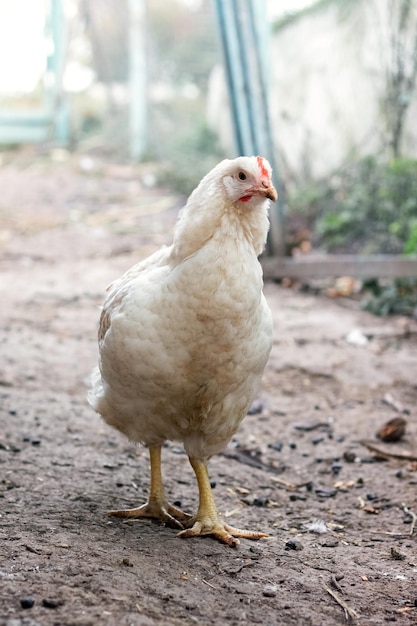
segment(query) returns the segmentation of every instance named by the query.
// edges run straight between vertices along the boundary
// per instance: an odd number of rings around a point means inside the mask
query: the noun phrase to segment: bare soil
[[[268,532],[271,538],[256,542],[244,541],[234,550],[209,538],[179,540],[175,530],[150,521],[123,521],[107,517],[109,508],[136,506],[146,499],[149,481],[148,451],[129,442],[106,426],[86,403],[88,376],[97,359],[96,327],[106,285],[128,267],[170,239],[181,198],[144,186],[150,174],[145,168],[119,166],[55,152],[51,158],[4,154],[0,177],[0,267],[1,273],[0,348],[0,626],[65,626],[186,624],[215,625],[242,623],[329,626],[351,622],[366,626],[395,622],[402,625],[417,623],[417,461],[417,336],[415,323],[399,318],[379,319],[359,310],[355,302],[329,299],[268,283],[264,288],[275,318],[275,342],[259,397],[228,448],[209,462],[215,497],[224,517],[234,525]],[[168,496],[190,513],[197,509],[197,486],[181,445],[169,443],[164,449],[163,468]],[[407,420],[406,436],[397,443],[382,443],[375,434],[386,421],[399,415]],[[345,337],[356,327],[369,339],[363,347],[349,343]],[[364,445],[364,441],[386,452],[384,459]]]

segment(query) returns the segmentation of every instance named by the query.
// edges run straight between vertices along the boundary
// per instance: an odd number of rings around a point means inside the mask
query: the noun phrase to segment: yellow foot
[[[148,501],[147,503],[137,508],[122,510],[114,510],[107,512],[113,516],[127,518],[138,518],[142,517],[156,519],[176,528],[183,528],[191,518],[191,516],[175,506],[166,502],[152,501]]]
[[[179,537],[184,538],[208,535],[212,536],[221,542],[233,547],[235,547],[240,544],[238,537],[253,540],[258,540],[262,538],[268,537],[268,535],[264,533],[243,530],[235,528],[223,523],[221,519],[217,521],[208,520],[200,521],[197,519],[191,527],[178,533]]]

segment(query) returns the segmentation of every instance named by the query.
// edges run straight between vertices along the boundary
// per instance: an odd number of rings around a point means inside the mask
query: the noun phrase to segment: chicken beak
[[[274,202],[277,201],[278,197],[278,194],[274,186],[271,184],[264,190],[264,194],[266,197],[267,198]]]
[[[278,200],[278,194],[274,186],[269,181],[269,185],[266,181],[263,181],[256,191],[260,195],[264,196],[270,200],[274,202]]]

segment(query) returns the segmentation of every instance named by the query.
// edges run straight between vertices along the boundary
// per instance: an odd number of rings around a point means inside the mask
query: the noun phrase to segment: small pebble
[[[288,550],[294,550],[299,551],[303,549],[303,546],[301,542],[297,540],[289,539],[285,544],[285,549]]]
[[[252,502],[253,507],[254,506],[261,507],[266,507],[269,503],[270,502],[269,498],[265,497],[255,497]]]
[[[48,598],[44,598],[42,601],[42,606],[46,608],[53,609],[55,609],[63,605],[63,601],[58,599]]]
[[[263,404],[260,400],[255,400],[250,407],[248,411],[248,415],[255,415],[261,413],[262,413],[264,407]]]
[[[122,564],[129,567],[133,567],[133,564],[128,557],[124,557],[122,560]]]
[[[337,493],[337,489],[322,487],[324,488],[316,488],[315,491],[316,495],[320,497],[334,497]]]
[[[324,441],[325,437],[323,436],[318,436],[314,438],[311,443],[314,445],[318,445],[320,443]]]
[[[369,501],[374,501],[379,499],[378,495],[374,493],[367,493],[366,495],[366,499]]]
[[[31,442],[33,446],[37,446],[41,444],[41,439],[37,438],[33,438]]]
[[[351,463],[355,462],[356,458],[356,454],[352,451],[348,450],[344,452],[343,457],[346,462]]]
[[[20,604],[23,610],[24,609],[29,609],[33,607],[35,603],[35,599],[33,597],[29,596],[28,596],[20,599]]]
[[[391,547],[391,557],[395,560],[405,560],[406,556],[406,555],[398,550],[394,547]]]
[[[211,488],[214,489],[216,488],[216,483],[217,485],[216,481],[211,481],[210,484]]]
[[[291,449],[295,449],[297,448],[297,444],[293,442],[289,443],[290,450]]]
[[[395,476],[396,478],[401,479],[404,477],[404,473],[402,469],[400,469],[396,471]]]
[[[340,463],[334,462],[331,467],[332,472],[334,475],[338,475],[342,469],[342,465]]]
[[[182,501],[180,500],[175,500],[173,503],[174,506],[180,508],[181,508],[182,504]]]
[[[264,597],[276,597],[277,593],[277,585],[272,584],[269,584],[265,585],[262,592]]]
[[[338,546],[339,542],[338,540],[334,539],[329,539],[322,543],[321,544],[322,547],[334,548]]]
[[[268,447],[274,450],[279,452],[281,451],[283,447],[283,443],[281,442],[274,442],[276,443],[272,443],[268,444]]]
[[[294,502],[295,501],[306,501],[307,497],[300,494],[290,494],[289,496],[289,500]]]

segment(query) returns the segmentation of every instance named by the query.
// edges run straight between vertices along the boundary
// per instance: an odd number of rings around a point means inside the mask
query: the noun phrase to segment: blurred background
[[[145,163],[143,183],[150,186],[162,185],[186,195],[218,160],[259,148],[273,161],[281,193],[281,211],[285,211],[284,254],[295,256],[318,250],[328,253],[417,254],[417,2],[413,0],[235,0],[228,2],[203,0],[0,0],[0,147],[3,164],[14,153],[30,148],[34,155],[65,159],[67,154],[77,154],[82,170],[93,170],[98,159],[119,163]],[[239,143],[239,132],[245,133],[245,114],[255,137],[249,145]],[[243,114],[239,107],[246,96],[250,100]],[[226,14],[233,9],[236,23]],[[236,45],[235,56],[226,53]],[[411,294],[415,281],[409,279]]]

